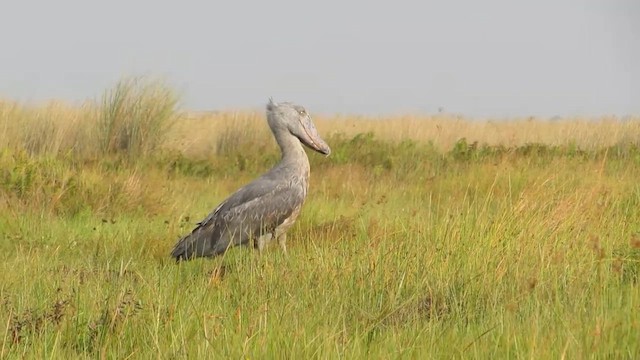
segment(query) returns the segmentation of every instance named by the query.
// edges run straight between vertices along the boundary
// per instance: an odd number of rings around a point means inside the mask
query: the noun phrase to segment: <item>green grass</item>
[[[310,192],[301,216],[289,232],[288,257],[275,246],[261,255],[248,248],[234,248],[221,257],[176,264],[169,257],[173,244],[229,194],[267,169],[278,159],[277,147],[240,119],[235,130],[231,124],[205,154],[194,156],[175,148],[158,149],[165,130],[155,132],[156,139],[130,137],[131,146],[105,149],[98,133],[89,144],[76,132],[62,132],[49,143],[46,136],[0,136],[5,147],[0,154],[0,358],[421,358],[637,358],[640,354],[640,185],[640,148],[637,140],[585,149],[568,141],[565,145],[537,143],[491,146],[462,138],[445,151],[426,141],[383,139],[372,133],[348,134],[337,131],[326,138],[334,151],[329,158],[310,153],[312,172]],[[3,119],[26,119],[30,127],[39,119],[25,110],[12,109]],[[21,126],[5,120],[4,134],[29,133]],[[180,117],[158,104],[166,120]],[[82,111],[77,120],[90,130]]]
[[[377,167],[371,155],[381,146],[370,136],[356,139],[332,139],[337,156],[329,159],[312,155],[312,185],[300,222],[290,231],[290,255],[286,257],[275,247],[261,256],[247,248],[234,249],[221,258],[176,264],[167,257],[172,245],[227,194],[265,169],[263,165],[240,169],[231,155],[213,161],[209,172],[188,171],[202,165],[177,156],[180,172],[166,159],[148,159],[135,164],[110,159],[79,166],[74,160],[59,158],[43,159],[3,154],[3,165],[26,168],[21,175],[37,185],[39,199],[28,195],[36,189],[18,175],[2,184],[5,201],[1,218],[1,291],[2,357],[55,358],[151,358],[213,357],[254,358],[417,358],[468,357],[533,358],[635,357],[640,353],[639,332],[640,214],[639,161],[627,151],[616,155],[583,154],[577,157],[559,150],[534,153],[486,151],[479,155],[440,154],[421,144],[388,145],[391,160]],[[54,206],[45,202],[64,188],[50,179],[64,178],[67,171],[76,183]]]

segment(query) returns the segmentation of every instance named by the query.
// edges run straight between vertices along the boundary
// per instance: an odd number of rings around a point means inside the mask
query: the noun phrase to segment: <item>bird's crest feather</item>
[[[275,102],[274,101],[272,97],[269,97],[268,103],[267,105],[267,109],[268,111],[272,111],[274,108],[278,106],[279,105]]]

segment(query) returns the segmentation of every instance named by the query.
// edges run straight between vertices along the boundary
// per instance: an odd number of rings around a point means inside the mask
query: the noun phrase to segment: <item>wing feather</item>
[[[196,256],[213,256],[224,252],[228,247],[248,243],[250,239],[265,233],[273,232],[275,228],[291,215],[295,208],[303,204],[306,192],[301,184],[286,183],[282,184],[263,179],[243,187],[219,205],[186,236],[179,241],[172,252],[172,256],[178,259],[187,259]]]

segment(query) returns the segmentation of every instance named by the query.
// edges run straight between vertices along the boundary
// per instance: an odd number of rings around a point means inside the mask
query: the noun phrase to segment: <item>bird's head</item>
[[[270,126],[274,131],[279,131],[283,130],[287,131],[299,139],[303,144],[316,151],[327,156],[332,152],[329,145],[320,137],[311,117],[304,107],[287,102],[276,103],[270,97],[267,107],[267,119]]]

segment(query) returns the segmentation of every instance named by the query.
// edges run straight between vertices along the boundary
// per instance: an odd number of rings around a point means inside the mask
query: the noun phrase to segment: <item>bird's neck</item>
[[[281,150],[282,156],[280,164],[285,165],[290,165],[294,169],[298,169],[308,174],[309,170],[309,163],[307,155],[301,142],[287,130],[274,131],[274,135]]]

